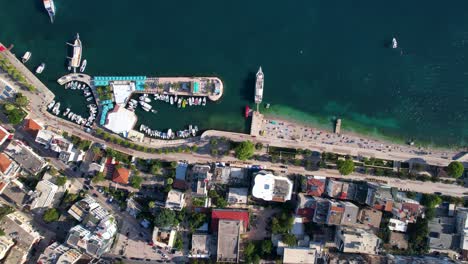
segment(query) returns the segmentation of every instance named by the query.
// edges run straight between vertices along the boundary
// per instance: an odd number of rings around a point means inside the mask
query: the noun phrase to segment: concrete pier
[[[260,136],[261,129],[262,127],[262,123],[264,119],[262,114],[260,112],[256,111],[255,110],[252,114],[252,119],[250,133],[251,136]]]
[[[208,97],[209,100],[214,101],[218,101],[222,97],[224,88],[222,81],[216,77],[165,77],[151,78],[151,77],[146,79],[145,84],[145,91],[135,91],[141,93],[157,94],[155,93],[183,96],[203,96]],[[188,88],[188,91],[180,90],[183,88],[178,86],[183,83],[189,83],[192,87]],[[212,89],[214,88],[217,92],[208,90],[206,89]],[[206,85],[212,85],[212,87],[207,88]]]
[[[69,82],[74,81],[78,81],[84,83],[88,86],[91,87],[92,77],[86,74],[80,73],[72,73],[63,76],[56,81],[61,85],[64,85]]]

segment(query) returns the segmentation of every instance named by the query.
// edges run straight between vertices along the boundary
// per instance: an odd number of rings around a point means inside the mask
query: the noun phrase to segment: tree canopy
[[[53,222],[58,220],[60,216],[59,211],[55,208],[50,208],[46,210],[43,215],[43,220],[48,223]]]
[[[464,171],[464,167],[462,163],[458,161],[453,161],[448,165],[447,170],[447,172],[449,176],[456,178],[458,178],[462,176]]]
[[[132,178],[131,176],[130,183],[133,188],[140,189],[141,187],[141,183],[143,182],[143,178],[139,176],[133,176]]]
[[[294,216],[287,214],[285,211],[278,216],[273,217],[271,225],[273,235],[274,234],[285,234],[289,232],[293,225],[294,220]]]
[[[241,160],[247,160],[251,158],[254,155],[255,147],[253,143],[249,141],[243,141],[245,142],[241,142],[235,149],[236,158],[240,159]]]
[[[177,225],[178,223],[175,212],[169,209],[167,209],[163,208],[157,215],[154,220],[154,222],[155,226],[160,227],[172,227]]]
[[[56,180],[56,185],[60,186],[64,186],[66,184],[67,180],[68,179],[64,176],[58,176]]]
[[[297,241],[296,237],[293,234],[287,233],[283,235],[282,241],[286,244],[290,246],[296,246],[297,242]]]
[[[423,194],[421,201],[421,204],[429,208],[434,208],[442,202],[442,198],[434,194]]]
[[[92,179],[92,182],[95,183],[101,182],[105,180],[105,176],[102,172],[98,172]]]
[[[338,160],[337,162],[337,166],[339,171],[341,175],[348,175],[354,172],[355,167],[354,162],[350,159],[346,159],[344,160]]]
[[[27,97],[20,93],[19,93],[16,95],[15,102],[18,106],[23,107],[27,106],[29,103],[29,101]]]

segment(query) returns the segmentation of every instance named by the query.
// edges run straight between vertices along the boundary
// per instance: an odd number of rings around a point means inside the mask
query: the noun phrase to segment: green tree
[[[154,220],[154,225],[158,227],[164,228],[165,227],[172,227],[177,225],[178,223],[175,212],[169,209],[167,209],[163,208],[156,216]]]
[[[29,101],[27,97],[20,93],[19,93],[16,95],[15,102],[18,106],[23,107],[27,106],[29,103]]]
[[[348,175],[354,172],[355,167],[354,162],[350,159],[346,159],[344,160],[338,160],[337,162],[337,166],[339,171],[341,175]]]
[[[255,149],[258,150],[262,150],[263,146],[263,144],[259,142],[260,143],[256,143],[255,145]]]
[[[150,173],[153,174],[158,174],[160,171],[161,167],[161,163],[158,161],[157,161],[153,163],[150,168]]]
[[[67,193],[67,194],[64,199],[63,202],[67,203],[65,204],[70,204],[75,202],[78,199],[79,195],[74,193]]]
[[[148,207],[151,209],[156,207],[156,205],[154,201],[150,201],[148,204]]]
[[[172,185],[173,183],[173,179],[171,178],[167,178],[166,181],[167,186],[168,185]]]
[[[250,242],[245,246],[244,250],[244,254],[246,258],[247,259],[251,259],[256,250],[255,249],[255,244],[253,242]]]
[[[464,171],[464,167],[462,163],[458,161],[453,161],[448,165],[447,170],[448,175],[454,178],[458,178],[462,176]]]
[[[130,183],[133,188],[140,189],[141,187],[142,181],[143,183],[143,178],[139,176],[133,176],[132,178],[131,176]]]
[[[58,176],[56,180],[56,185],[60,186],[64,186],[66,184],[67,180],[68,179],[64,176]]]
[[[50,175],[55,176],[59,173],[58,172],[56,168],[52,166],[50,166],[49,171],[48,171]]]
[[[291,229],[293,225],[294,219],[294,217],[285,212],[284,212],[277,216],[273,217],[271,225],[273,235],[274,234],[284,234],[288,233]]]
[[[261,251],[263,256],[267,256],[270,255],[273,249],[273,245],[271,241],[272,240],[263,240],[261,244]]]
[[[255,147],[253,143],[249,141],[243,141],[245,142],[241,142],[235,149],[235,153],[236,157],[237,158],[241,160],[247,160],[251,158],[254,155]]]
[[[207,220],[207,216],[205,215],[207,214],[194,212],[194,213],[191,214],[189,218],[189,225],[191,230],[193,231],[201,227]]]
[[[2,229],[0,229],[0,236],[5,236],[5,231]]]
[[[3,217],[15,211],[13,207],[7,205],[4,205],[0,206],[0,220],[4,218]]]
[[[43,215],[43,220],[48,223],[53,222],[58,220],[60,216],[59,211],[55,208],[50,208],[46,210]]]
[[[286,244],[290,246],[296,246],[297,242],[297,241],[296,237],[292,234],[287,233],[283,235],[282,241]]]
[[[424,194],[422,195],[421,204],[424,206],[430,208],[434,208],[442,202],[442,198],[434,194]]]
[[[174,248],[179,251],[183,249],[183,241],[181,235],[178,233],[177,233],[175,242],[174,243]]]
[[[95,183],[101,182],[105,180],[105,176],[102,172],[98,172],[92,179],[92,182]]]

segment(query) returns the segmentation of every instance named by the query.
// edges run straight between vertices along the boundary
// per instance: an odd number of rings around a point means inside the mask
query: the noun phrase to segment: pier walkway
[[[222,82],[219,78],[215,77],[158,77],[156,78],[150,77],[146,79],[146,87],[144,91],[136,91],[142,93],[149,93],[153,94],[157,93],[162,94],[162,93],[171,95],[186,96],[195,96],[199,97],[204,96],[208,97],[209,100],[214,101],[218,101],[222,97],[224,90],[224,86]],[[167,85],[176,84],[178,83],[193,83],[194,87],[190,88],[184,91],[179,89],[175,90],[169,89],[169,91],[164,88],[166,87],[160,87]],[[207,91],[205,86],[209,84],[214,84],[215,91],[217,92]]]
[[[86,74],[80,73],[72,73],[65,75],[58,79],[57,81],[60,85],[64,85],[69,82],[72,81],[78,81],[84,83],[90,87],[91,87],[92,79],[92,77]]]
[[[8,59],[11,64],[24,76],[26,80],[36,88],[35,94],[42,97],[44,101],[48,102],[52,101],[55,97],[55,95],[36,77],[14,54],[7,50],[0,52],[0,56],[3,56]],[[2,46],[2,43],[0,43],[0,46]]]
[[[261,131],[262,125],[263,120],[264,120],[263,116],[260,112],[256,111],[255,110],[252,114],[252,119],[250,131],[250,135],[253,136],[259,136]]]

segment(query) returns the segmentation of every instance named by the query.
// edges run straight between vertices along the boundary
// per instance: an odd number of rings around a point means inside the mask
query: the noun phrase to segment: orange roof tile
[[[36,136],[39,130],[43,129],[43,127],[37,123],[37,122],[32,119],[28,119],[25,121],[24,130],[26,131],[31,134],[31,135]]]
[[[8,169],[12,162],[5,154],[1,153],[0,156],[0,171],[3,173],[5,173],[7,169]]]
[[[8,137],[8,133],[9,134],[7,130],[1,126],[0,127],[0,142],[1,142]]]
[[[128,169],[124,168],[119,168],[114,171],[112,181],[123,184],[128,184],[129,176],[130,172]]]

